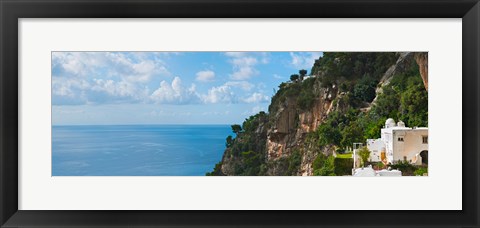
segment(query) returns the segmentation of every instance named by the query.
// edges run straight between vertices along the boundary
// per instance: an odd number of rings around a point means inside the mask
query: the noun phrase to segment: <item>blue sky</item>
[[[52,52],[52,121],[54,125],[122,124],[228,124],[241,123],[246,118],[260,111],[267,111],[271,98],[281,82],[288,81],[291,74],[297,73],[301,69],[310,70],[315,60],[321,56],[322,52]]]

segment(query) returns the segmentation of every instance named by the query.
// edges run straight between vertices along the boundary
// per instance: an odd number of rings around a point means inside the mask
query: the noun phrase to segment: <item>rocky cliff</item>
[[[420,74],[421,76],[426,90],[428,91],[428,53],[423,52],[421,53],[415,53],[415,58],[417,65],[418,63]]]
[[[428,88],[428,58],[426,53],[397,53],[395,61],[390,65],[382,66],[386,70],[382,73],[376,73],[381,77],[374,82],[374,93],[372,99],[360,99],[358,93],[363,75],[369,75],[365,73],[358,79],[350,79],[344,76],[339,78],[347,78],[333,81],[327,81],[327,77],[321,76],[330,73],[320,67],[309,77],[302,81],[295,81],[281,84],[280,89],[272,99],[268,113],[260,113],[251,117],[243,123],[243,132],[239,132],[231,145],[228,145],[221,161],[210,175],[313,175],[314,171],[313,165],[314,161],[320,154],[331,155],[341,146],[333,144],[323,144],[319,143],[324,136],[317,133],[320,126],[325,123],[330,114],[334,112],[344,116],[352,108],[356,110],[359,116],[363,115],[368,112],[379,96],[390,83],[395,76],[403,74],[418,66],[426,89]],[[342,61],[340,57],[330,62]],[[379,67],[372,67],[373,70]]]

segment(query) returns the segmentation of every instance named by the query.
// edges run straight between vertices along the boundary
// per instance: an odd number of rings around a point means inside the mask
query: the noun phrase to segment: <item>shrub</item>
[[[314,160],[312,164],[312,166],[313,170],[317,170],[321,168],[324,164],[327,157],[327,155],[326,157],[323,153],[319,153],[321,154],[318,154],[316,158]]]
[[[326,156],[322,154],[323,158],[321,156],[317,163],[316,165],[315,163],[313,169],[314,167],[313,175],[316,176],[335,176],[335,166],[334,161],[335,157],[331,156],[326,157]],[[323,160],[323,164],[320,165],[319,163],[322,163],[322,159]],[[318,156],[317,158],[314,160],[317,160]]]
[[[428,173],[428,168],[426,167],[421,167],[414,171],[414,175],[417,176],[422,176],[426,173]]]
[[[315,100],[315,97],[313,93],[301,93],[298,99],[298,104],[300,109],[304,111],[306,111],[310,109],[313,105]]]
[[[358,82],[355,86],[353,92],[354,97],[359,100],[362,101],[370,102],[375,98],[376,94],[376,87],[378,83],[378,81],[377,81],[370,76],[366,75],[361,79]]]
[[[390,166],[393,169],[397,169],[401,171],[402,172],[402,176],[413,176],[415,171],[417,170],[417,167],[411,164],[406,161],[401,161],[397,163]]]
[[[230,134],[228,137],[227,135],[226,142],[226,146],[227,148],[231,147],[234,141],[232,136]]]
[[[315,101],[314,86],[316,79],[317,78],[307,78],[309,79],[304,80],[301,86],[301,90],[297,100],[298,105],[301,110],[307,110],[311,109]]]
[[[366,164],[368,161],[369,156],[370,158],[370,152],[367,147],[362,147],[362,148],[358,150],[358,155],[361,157],[363,164]]]
[[[260,167],[263,163],[262,155],[253,151],[245,151],[247,152],[242,152],[241,155],[243,163],[243,169],[242,175],[250,176],[254,176],[258,175],[260,171]]]
[[[374,168],[379,169],[380,170],[385,168],[385,166],[383,162],[377,162],[374,164]]]
[[[353,159],[351,158],[338,158],[338,157],[334,159],[334,173],[339,176],[347,175],[351,175],[352,173],[353,163]]]
[[[206,176],[221,176],[224,174],[221,171],[222,162],[218,162],[215,166],[212,172],[208,172],[207,171]]]
[[[298,150],[294,150],[292,154],[289,156],[288,161],[288,168],[286,172],[286,175],[291,176],[296,175],[300,167],[301,163],[301,158],[302,158],[300,153]]]

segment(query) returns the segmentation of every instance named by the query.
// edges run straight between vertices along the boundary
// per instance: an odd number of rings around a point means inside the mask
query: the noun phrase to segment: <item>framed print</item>
[[[344,227],[354,226],[411,227],[478,227],[478,149],[479,1],[295,1],[114,1],[39,1],[1,1],[1,150],[1,227],[180,226],[225,226],[248,227],[271,226]]]

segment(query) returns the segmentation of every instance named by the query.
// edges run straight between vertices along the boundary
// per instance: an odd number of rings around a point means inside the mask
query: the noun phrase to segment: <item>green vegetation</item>
[[[340,156],[335,157],[331,155],[327,156],[322,153],[320,153],[314,160],[312,164],[313,171],[313,175],[318,176],[337,176],[350,175],[352,174],[353,160],[350,153],[350,157],[338,157]]]
[[[426,167],[422,167],[418,168],[418,169],[414,171],[414,175],[417,176],[422,176],[426,173],[428,173],[428,168]]]
[[[307,74],[307,70],[303,69],[298,71],[300,72],[299,73],[301,77],[303,77]]]
[[[227,135],[226,142],[226,147],[228,148],[232,146],[233,142],[233,138],[230,134],[228,137]]]
[[[353,162],[353,158],[341,158],[337,156],[334,161],[334,171],[337,176],[352,175]]]
[[[423,82],[418,71],[418,66],[414,64],[412,68],[404,74],[396,75],[392,80],[389,85],[383,87],[383,93],[378,96],[376,104],[372,107],[371,114],[372,116],[377,118],[381,116],[388,117],[403,121],[408,126],[428,126],[428,94],[423,85]]]
[[[403,121],[408,126],[428,126],[428,94],[424,87],[423,82],[419,74],[418,65],[414,64],[402,74],[395,75],[387,86],[382,87],[383,92],[379,95],[369,111],[363,113],[359,108],[363,102],[371,102],[375,97],[376,86],[380,77],[390,64],[394,63],[391,53],[377,53],[377,55],[370,53],[358,55],[354,53],[326,54],[317,62],[311,72],[316,72],[322,69],[337,75],[348,72],[343,68],[350,69],[353,75],[335,78],[335,83],[340,83],[339,89],[346,92],[344,96],[333,100],[335,104],[341,104],[347,107],[346,111],[339,110],[331,112],[328,116],[324,124],[320,125],[316,132],[316,138],[319,146],[334,145],[344,150],[357,142],[364,142],[370,138],[379,138],[381,129],[388,117]],[[321,76],[318,80],[325,81],[328,76]],[[380,71],[376,68],[386,63]],[[354,61],[358,63],[351,65],[348,61]]]
[[[339,85],[343,83],[343,89],[350,91],[349,84],[356,81],[361,78],[368,76],[375,80],[379,80],[382,75],[388,68],[394,64],[398,57],[396,53],[390,52],[381,53],[369,52],[357,52],[353,53],[339,52],[325,52],[322,58],[315,61],[315,63],[311,70],[311,73],[320,77],[322,84],[326,87],[336,84]]]
[[[297,103],[300,109],[300,110],[305,111],[310,110],[312,107],[316,98],[315,94],[314,93],[314,87],[316,79],[317,78],[309,78],[305,80],[304,80],[302,84],[301,85],[301,90],[298,96],[298,98]]]
[[[248,133],[253,133],[261,123],[265,122],[267,118],[267,114],[264,112],[262,111],[257,114],[252,116],[251,116],[243,122],[242,126],[244,131]]]
[[[227,136],[226,141],[226,146],[227,148],[225,152],[227,157],[235,158],[235,162],[233,162],[233,168],[235,172],[235,175],[248,175],[246,176],[264,175],[266,159],[265,158],[265,151],[266,137],[257,135],[256,129],[261,125],[268,126],[268,115],[264,112],[259,112],[258,114],[248,117],[241,125],[235,124],[231,126],[233,134],[234,132],[238,137]],[[213,171],[206,175],[224,175],[221,172],[221,167],[222,163],[220,162],[215,167]]]
[[[372,102],[376,95],[376,89],[378,82],[379,81],[375,79],[368,74],[365,75],[365,76],[358,80],[358,81],[355,85],[353,91],[353,97],[357,100],[355,101],[366,102]]]
[[[319,154],[315,160],[314,159],[313,174],[315,176],[336,176],[335,172],[335,168],[334,161],[335,157],[331,156],[326,156],[323,154]]]
[[[402,176],[413,176],[415,171],[417,171],[418,167],[413,165],[406,161],[399,161],[398,163],[390,165],[391,168],[393,169],[397,169],[401,171],[402,172]]]
[[[321,169],[324,166],[326,158],[328,157],[322,153],[321,153],[319,154],[318,154],[312,163],[312,167],[314,171],[317,170]]]
[[[315,89],[314,89],[316,82],[317,78],[313,77],[301,81],[303,83],[283,83],[279,86],[279,89],[276,93],[272,98],[271,103],[269,107],[269,112],[273,113],[277,111],[279,107],[289,99],[292,102],[298,105],[300,111],[306,111],[311,109],[314,103],[318,96],[319,95],[314,93]],[[298,75],[292,75],[291,80],[294,82],[298,81]]]
[[[208,172],[207,171],[206,176],[220,176],[222,175],[221,168],[222,162],[217,162],[219,163],[215,164],[214,170],[212,172]]]
[[[377,170],[380,170],[385,168],[385,164],[384,166],[383,162],[377,162],[373,164],[373,168]]]
[[[303,70],[299,70],[300,78],[301,81],[303,81],[304,77],[307,73],[307,70],[301,69]]]
[[[299,151],[300,150],[294,150],[287,160],[288,162],[288,167],[287,171],[285,175],[289,176],[296,175],[300,167],[302,157]]]
[[[368,159],[370,156],[370,152],[367,147],[362,147],[362,148],[358,150],[358,154],[362,160],[361,160],[364,167],[366,163],[367,165]]]
[[[335,157],[344,159],[348,158],[352,158],[353,153],[352,155],[352,153],[348,153],[344,154],[337,154],[337,156]]]
[[[258,175],[260,171],[260,167],[264,161],[262,154],[254,152],[255,151],[248,151],[246,152],[242,152],[241,155],[242,161],[239,173],[243,175],[249,176],[253,176]]]
[[[293,74],[290,76],[290,80],[293,82],[295,82],[299,79],[299,75],[297,74]]]
[[[233,133],[237,134],[238,135],[241,131],[242,133],[242,127],[240,125],[236,124],[232,125],[231,126]]]

